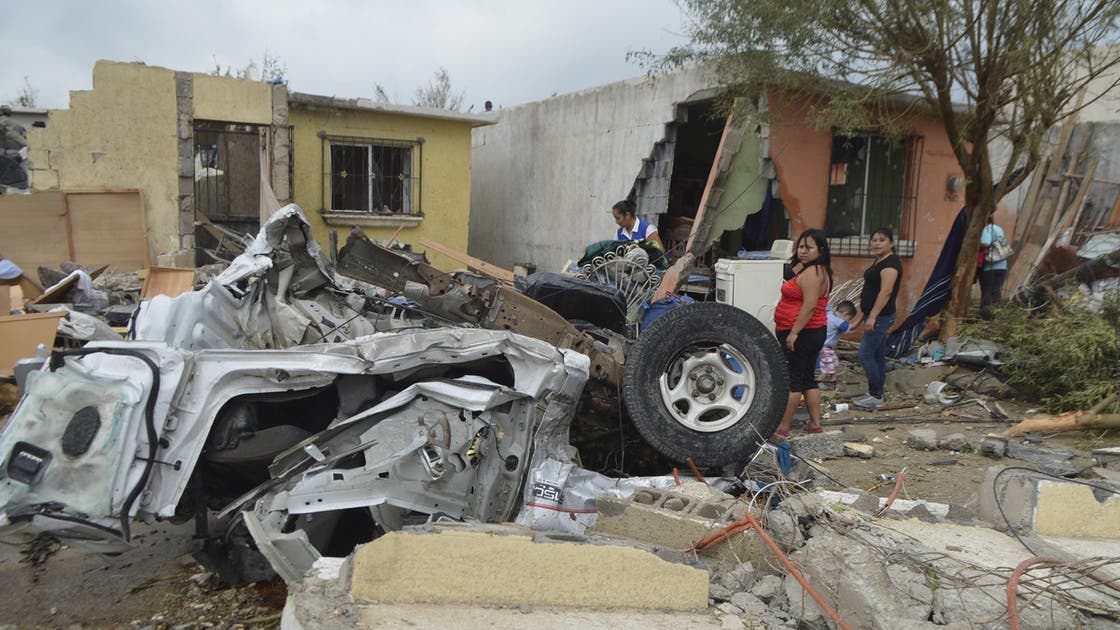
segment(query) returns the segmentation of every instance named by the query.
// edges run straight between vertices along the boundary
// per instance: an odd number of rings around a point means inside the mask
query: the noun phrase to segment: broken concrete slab
[[[1038,465],[1043,472],[1059,476],[1069,476],[1077,474],[1081,469],[1069,463],[1074,457],[1074,452],[1067,449],[1030,445],[1012,445],[1008,446],[1006,456]]]
[[[539,543],[525,530],[510,527],[506,533],[440,529],[427,533],[416,530],[391,532],[354,551],[351,593],[357,602],[377,602],[519,606],[554,606],[588,608],[628,608],[687,611],[707,609],[709,578],[706,570],[668,562],[649,552],[629,547],[557,542]]]
[[[805,578],[852,628],[893,629],[895,620],[925,621],[929,618],[932,600],[919,600],[912,593],[928,594],[932,590],[924,584],[925,578],[919,570],[911,567],[898,566],[893,577],[887,572],[882,555],[854,538],[834,531],[827,531],[807,541],[805,546],[790,555],[790,559],[800,567]],[[795,618],[813,620],[822,614],[819,608],[794,579],[786,578],[785,593],[789,601],[790,611]],[[897,581],[904,572],[924,585],[926,590],[898,588]]]
[[[842,431],[838,430],[830,430],[819,434],[804,434],[793,437],[789,440],[791,453],[796,456],[804,459],[817,460],[843,456]]]
[[[1120,497],[1102,491],[1099,498],[1093,488],[1073,481],[1064,481],[1022,470],[991,467],[979,491],[978,516],[1000,530],[1009,527],[1021,534],[1027,533],[1068,538],[1087,538],[1120,539]]]
[[[820,490],[816,492],[823,500],[829,503],[853,506],[865,501],[869,507],[871,500],[875,502],[874,512],[887,503],[885,499],[858,490],[852,489],[857,491],[835,492],[837,491]],[[934,516],[939,519],[944,519],[948,513],[949,508],[948,504],[918,500],[896,499],[891,505],[888,514],[902,515],[919,505],[923,506]]]
[[[917,450],[924,450],[930,451],[938,449],[938,437],[936,431],[929,429],[916,429],[908,431],[905,443],[910,447]]]
[[[875,451],[874,446],[852,442],[843,442],[844,456],[855,457],[863,459],[872,459],[875,455]]]
[[[1106,494],[1099,498],[1094,494],[1093,488],[1083,485],[1057,481],[1043,480],[1038,482],[1034,529],[1035,533],[1045,536],[1059,536],[1067,538],[1095,538],[1120,539],[1120,497],[1115,494]]]
[[[941,437],[938,441],[938,447],[943,450],[947,450],[961,452],[969,449],[970,445],[967,436],[961,433],[954,433]]]

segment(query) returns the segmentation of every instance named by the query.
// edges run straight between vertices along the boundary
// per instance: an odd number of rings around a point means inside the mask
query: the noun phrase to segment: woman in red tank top
[[[832,282],[831,259],[826,234],[820,229],[809,229],[802,233],[796,241],[796,250],[791,265],[795,275],[781,286],[781,299],[775,310],[775,322],[776,336],[784,349],[789,369],[790,392],[785,412],[775,435],[782,439],[788,437],[793,414],[803,398],[811,418],[806,432],[819,433],[823,430],[820,423],[821,411],[820,391],[815,378],[816,361],[826,337],[827,319],[826,310]]]

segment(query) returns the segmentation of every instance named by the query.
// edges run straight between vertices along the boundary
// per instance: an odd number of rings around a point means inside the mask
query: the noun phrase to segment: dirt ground
[[[84,553],[67,547],[34,549],[43,559],[38,564],[26,562],[28,547],[0,546],[0,627],[35,628],[39,627],[220,628],[277,628],[286,593],[282,583],[252,585],[231,589],[219,589],[214,578],[189,555],[194,546],[191,523],[179,526],[164,524],[137,527],[139,548],[115,557]],[[973,499],[988,467],[997,464],[1031,464],[979,454],[980,438],[989,433],[999,433],[1023,417],[1034,404],[1020,400],[1006,399],[999,401],[1009,420],[994,420],[979,404],[963,405],[952,410],[922,401],[925,385],[937,371],[895,371],[888,381],[888,406],[901,408],[872,412],[851,409],[838,413],[834,406],[862,393],[863,380],[858,369],[847,369],[840,391],[825,391],[823,397],[827,410],[826,429],[844,428],[877,450],[874,459],[834,458],[821,464],[843,487],[859,488],[886,497],[893,489],[893,481],[879,481],[880,474],[892,478],[906,468],[905,486],[901,497],[946,503],[967,504]],[[1069,448],[1079,453],[1071,463],[1085,468],[1091,465],[1088,455],[1092,449],[1120,444],[1120,431],[1042,436],[1044,446]],[[907,431],[920,428],[934,429],[940,436],[962,432],[974,451],[917,451],[905,445]]]
[[[177,526],[158,524],[136,527],[137,548],[114,557],[87,553],[64,546],[34,546],[42,561],[36,564],[28,561],[28,546],[0,545],[0,627],[39,628],[69,627],[106,628],[265,628],[277,626],[287,592],[282,584],[256,584],[233,589],[219,589],[211,575],[191,558],[193,524]]]

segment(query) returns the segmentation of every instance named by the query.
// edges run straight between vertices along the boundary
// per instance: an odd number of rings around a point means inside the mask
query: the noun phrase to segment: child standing
[[[821,382],[835,384],[839,361],[835,351],[840,335],[849,331],[856,314],[856,309],[853,302],[846,300],[837,305],[835,311],[829,307],[827,311],[827,326],[825,342],[819,354],[819,361],[821,373]]]

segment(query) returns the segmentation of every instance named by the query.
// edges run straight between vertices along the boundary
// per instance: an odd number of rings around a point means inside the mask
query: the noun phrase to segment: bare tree
[[[394,100],[390,98],[385,87],[380,84],[375,84],[374,93],[374,100],[378,102],[385,103],[390,103]]]
[[[966,315],[981,233],[1001,197],[1022,183],[1041,162],[1048,130],[1075,110],[1071,103],[1082,88],[1120,64],[1120,46],[1116,46],[1120,4],[1115,0],[816,0],[807,3],[782,0],[678,0],[689,21],[690,43],[661,56],[641,54],[655,69],[693,62],[708,63],[733,95],[754,96],[772,87],[790,88],[801,94],[823,95],[817,122],[849,129],[889,124],[898,117],[897,96],[911,96],[940,118],[968,183],[965,200],[970,217],[954,276],[942,336],[955,335],[961,318]],[[1005,168],[995,173],[988,142],[1001,134],[1010,144],[1010,159]],[[838,89],[837,78],[861,86]]]
[[[24,76],[24,84],[19,90],[16,97],[13,101],[13,105],[25,107],[36,107],[39,91],[32,86],[28,76]]]
[[[456,112],[460,110],[464,97],[463,91],[457,94],[453,92],[448,72],[446,68],[441,67],[435,72],[432,80],[425,86],[416,89],[412,102],[416,106],[451,110]]]

